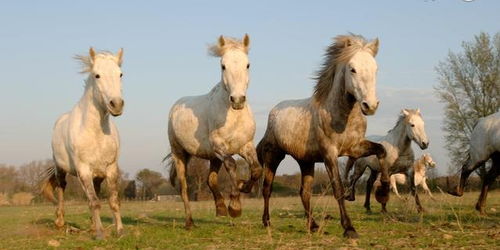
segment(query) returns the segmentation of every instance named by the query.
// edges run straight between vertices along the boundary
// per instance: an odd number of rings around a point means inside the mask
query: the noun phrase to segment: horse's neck
[[[332,124],[335,130],[338,130],[338,132],[342,132],[345,128],[347,124],[349,117],[353,112],[355,108],[355,100],[353,96],[346,91],[345,86],[345,79],[341,70],[336,73],[332,88],[332,90],[328,96],[323,104],[322,104],[325,108],[331,115],[332,119]],[[361,114],[360,110],[356,110],[359,112],[359,116]]]
[[[209,95],[210,101],[216,103],[219,107],[224,107],[229,110],[230,109],[229,94],[225,88],[224,84],[221,80],[219,83],[215,85],[209,93]]]
[[[411,141],[408,137],[406,133],[405,127],[403,121],[398,121],[396,125],[393,129],[389,131],[388,135],[386,137],[387,141],[399,149],[400,152],[403,152],[407,150],[411,145]]]
[[[109,130],[109,115],[107,111],[103,110],[99,104],[95,91],[96,85],[90,77],[86,81],[85,90],[83,95],[77,105],[79,108],[81,113],[81,117],[82,127],[87,130],[100,131],[104,131],[104,132]]]

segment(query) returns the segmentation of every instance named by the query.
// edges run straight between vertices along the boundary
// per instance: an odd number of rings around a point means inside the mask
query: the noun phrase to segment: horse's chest
[[[115,162],[116,162],[117,156],[118,146],[115,139],[109,135],[98,135],[100,136],[95,136],[91,139],[80,138],[77,142],[75,146],[75,151],[77,152],[78,160],[85,164],[87,164],[93,168],[99,168],[108,166]]]
[[[235,150],[239,150],[245,144],[252,140],[255,132],[255,124],[253,119],[248,119],[245,117],[228,117],[228,119],[216,129],[212,132],[212,136],[219,140],[223,141],[227,148],[231,151]]]

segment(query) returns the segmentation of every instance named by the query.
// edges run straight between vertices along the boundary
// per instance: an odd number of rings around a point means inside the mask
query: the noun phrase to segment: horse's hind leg
[[[123,234],[123,226],[121,218],[120,207],[120,201],[118,196],[119,190],[119,175],[118,166],[114,164],[109,170],[107,174],[106,181],[109,192],[109,205],[112,211],[113,217],[113,221],[115,225],[117,235],[119,236]]]
[[[264,169],[264,179],[262,192],[264,200],[264,209],[262,217],[262,221],[264,226],[266,227],[270,226],[269,203],[270,198],[272,191],[272,185],[275,175],[278,166],[285,156],[285,154],[276,150],[270,149],[267,147],[265,148],[261,148],[261,150],[258,149],[259,155],[259,159],[261,159]]]
[[[348,157],[348,160],[345,167],[344,174],[344,182],[346,186],[349,181],[349,174],[352,168],[353,167],[356,160],[356,158],[350,157]]]
[[[492,159],[493,163],[490,170],[488,171],[484,180],[479,198],[475,206],[476,210],[480,212],[480,214],[485,215],[485,209],[484,209],[486,201],[489,185],[496,179],[499,174],[500,176],[500,154],[499,152],[492,154]]]
[[[57,193],[58,201],[56,212],[56,218],[55,223],[56,227],[60,228],[64,226],[65,222],[64,221],[64,191],[67,183],[66,182],[66,172],[60,168],[56,170],[55,176],[57,184],[56,188],[55,189]]]
[[[312,193],[312,187],[314,179],[314,162],[299,162],[302,177],[301,184],[300,193],[303,205],[305,210],[307,220],[307,224],[309,231],[313,232],[317,231],[319,227],[314,220],[312,213],[312,209],[310,205],[310,201]]]
[[[100,203],[98,198],[93,184],[93,180],[92,173],[89,166],[80,163],[77,167],[78,174],[82,187],[86,194],[89,201],[89,207],[91,211],[93,228],[95,228],[96,239],[104,239],[104,234],[102,224],[100,216]]]
[[[245,193],[249,193],[251,192],[254,185],[260,179],[262,175],[262,168],[257,158],[256,150],[253,144],[253,142],[249,142],[241,149],[240,156],[242,156],[246,161],[249,165],[250,169],[250,179],[244,183],[243,187],[240,188],[240,191]]]
[[[189,202],[188,190],[186,176],[186,168],[188,161],[188,157],[184,154],[178,154],[172,151],[172,159],[174,163],[180,187],[181,198],[182,198],[184,205],[186,217],[185,221],[185,225],[186,229],[190,229],[194,224],[192,219],[192,215]]]
[[[372,189],[374,184],[376,180],[379,172],[372,169],[370,169],[370,175],[366,183],[365,201],[364,206],[367,212],[370,213],[371,211],[370,201]],[[385,207],[383,204],[383,210],[381,211],[385,211]]]
[[[216,209],[216,216],[227,216],[228,213],[227,208],[225,205],[224,199],[218,188],[218,173],[223,162],[218,159],[214,159],[210,161],[210,170],[207,181],[214,198]]]
[[[350,182],[346,191],[344,195],[344,198],[349,201],[354,201],[355,199],[355,189],[357,181],[359,180],[365,171],[367,166],[364,163],[358,162],[354,164],[354,173],[351,175]]]

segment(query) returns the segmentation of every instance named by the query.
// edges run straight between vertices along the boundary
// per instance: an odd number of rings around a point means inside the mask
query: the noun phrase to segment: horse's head
[[[103,109],[108,111],[112,116],[118,116],[122,114],[124,105],[124,101],[122,97],[122,86],[121,79],[123,75],[120,67],[123,60],[123,49],[120,49],[116,55],[109,53],[96,53],[93,48],[90,48],[88,57],[78,57],[86,66],[84,71],[89,73],[89,81],[94,84],[94,97]]]
[[[427,148],[429,144],[425,130],[424,122],[421,114],[419,109],[414,110],[410,109],[402,109],[402,115],[404,116],[405,128],[407,136],[416,143],[417,143],[422,150]]]
[[[436,167],[436,163],[435,163],[430,155],[431,154],[425,153],[423,156],[423,158],[425,165],[431,168],[435,168]]]
[[[344,66],[344,73],[346,86],[346,90],[355,97],[356,101],[360,103],[362,111],[364,115],[373,115],[376,111],[379,105],[379,101],[376,95],[376,82],[377,64],[375,60],[375,57],[378,51],[379,44],[379,40],[375,38],[375,40],[365,44],[361,44],[348,40],[345,41],[347,48],[350,46],[357,46],[357,50],[353,54]]]
[[[212,55],[221,57],[220,61],[221,67],[221,80],[225,89],[228,93],[228,100],[232,108],[236,110],[244,109],[246,101],[246,93],[249,82],[249,71],[250,65],[248,55],[250,40],[249,36],[246,33],[242,41],[230,38],[226,38],[222,36],[219,37],[217,44],[211,47],[210,51]]]

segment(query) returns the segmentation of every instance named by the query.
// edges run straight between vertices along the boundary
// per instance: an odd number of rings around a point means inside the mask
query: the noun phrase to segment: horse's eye
[[[250,65],[251,64],[247,64],[246,68],[249,69]]]
[[[354,73],[356,73],[356,70],[353,68],[351,68],[351,72]]]
[[[95,76],[96,79],[99,79],[100,77],[99,73],[98,75],[97,73]]]
[[[221,66],[223,71],[224,70],[226,69],[226,68],[224,64]]]
[[[415,127],[415,124],[410,124],[411,127]]]
[[[123,75],[123,73],[120,73],[120,79]]]

